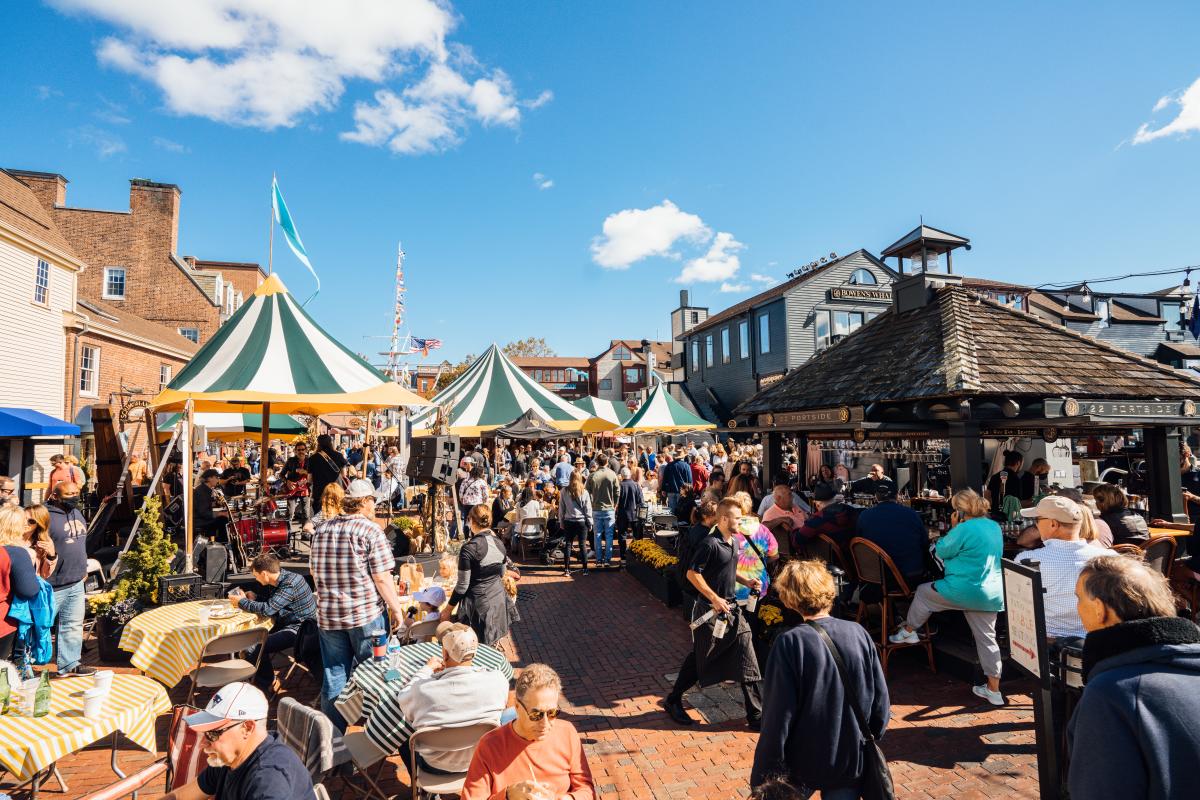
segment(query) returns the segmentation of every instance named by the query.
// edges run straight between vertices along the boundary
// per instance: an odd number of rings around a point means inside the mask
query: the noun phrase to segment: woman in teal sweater
[[[945,576],[942,580],[918,585],[904,624],[888,640],[898,644],[916,644],[921,640],[915,631],[925,625],[933,612],[951,610],[963,610],[975,642],[978,656],[987,683],[973,687],[973,693],[1000,707],[1006,702],[999,689],[1002,658],[995,634],[996,614],[1003,609],[1003,581],[1001,571],[1003,537],[999,525],[987,517],[987,501],[972,489],[955,493],[951,499],[953,511],[951,531],[936,542],[936,555],[944,564]]]

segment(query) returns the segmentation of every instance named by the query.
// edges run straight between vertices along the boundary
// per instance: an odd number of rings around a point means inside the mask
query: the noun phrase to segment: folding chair
[[[891,651],[900,648],[914,646],[910,644],[896,644],[889,641],[888,634],[897,625],[893,617],[895,605],[900,602],[911,602],[914,592],[887,553],[876,544],[864,538],[855,537],[849,543],[860,584],[878,586],[881,596],[879,602],[864,602],[860,600],[855,620],[861,626],[869,605],[879,605],[881,609],[880,639],[878,643],[883,671],[887,673],[888,659]],[[930,635],[926,623],[923,633],[919,633],[921,644],[925,649],[931,671],[936,672]]]
[[[443,796],[453,796],[461,793],[467,772],[445,775],[427,772],[417,765],[418,749],[423,745],[443,752],[474,750],[479,740],[489,731],[498,726],[492,722],[477,722],[463,725],[420,729],[414,732],[409,740],[410,760],[408,767],[412,789],[412,800],[419,800],[420,791]]]
[[[150,781],[167,771],[168,766],[165,760],[159,760],[138,771],[103,788],[84,796],[81,800],[115,800],[130,795],[137,800],[138,792]]]
[[[280,684],[286,684],[297,669],[320,683],[322,679],[320,666],[319,637],[316,620],[312,619],[301,623],[297,632],[296,642],[287,654],[289,665],[286,672],[280,679]]]
[[[1140,547],[1144,559],[1147,563],[1170,579],[1177,545],[1174,538],[1170,536],[1162,536],[1152,538]]]
[[[429,641],[435,636],[437,629],[440,624],[440,620],[435,619],[414,624],[407,629],[404,639],[405,644]]]
[[[517,526],[518,530],[514,535],[517,539],[518,549],[521,560],[525,560],[527,547],[534,545],[544,547],[548,522],[548,516],[535,516],[522,519]],[[532,526],[536,529],[532,531],[519,530],[527,526]]]
[[[318,783],[314,785],[314,796],[315,800],[330,800],[330,796],[325,788],[322,784]]]
[[[361,730],[343,735],[343,742],[357,773],[367,783],[366,787],[353,787],[366,797],[381,800],[390,800],[377,783],[380,771],[389,754],[380,748]],[[368,773],[369,768],[378,764],[374,778]]]
[[[277,709],[277,733],[280,740],[295,752],[308,770],[314,782],[320,781],[336,767],[350,760],[350,754],[332,723],[320,710],[308,707],[289,696],[281,699]]]
[[[231,682],[248,680],[254,676],[261,658],[268,633],[263,627],[218,636],[206,644],[197,661],[196,666],[190,674],[192,683],[186,703],[193,706],[196,688],[219,688]],[[251,662],[236,655],[258,645],[255,661]],[[227,660],[205,663],[207,658],[229,656]]]
[[[185,705],[178,705],[172,708],[172,714],[168,729],[167,766],[164,791],[168,793],[192,781],[199,773],[204,766],[205,758],[201,746],[201,734],[195,731],[184,722],[184,717],[201,710],[193,706]]]

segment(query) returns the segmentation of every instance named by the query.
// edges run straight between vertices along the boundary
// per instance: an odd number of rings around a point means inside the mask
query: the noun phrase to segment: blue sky
[[[343,3],[113,0],[55,0],[0,5],[5,40],[0,166],[61,172],[70,180],[69,205],[126,208],[131,176],[179,184],[183,191],[180,252],[212,259],[266,261],[270,176],[275,171],[325,288],[308,308],[323,325],[356,351],[380,350],[390,329],[395,245],[401,239],[408,254],[408,327],[415,336],[442,338],[449,358],[524,336],[544,336],[561,355],[595,355],[612,338],[666,337],[679,288],[718,311],[823,254],[885,247],[919,220],[971,238],[975,248],[955,261],[967,273],[1034,284],[1200,263],[1196,176],[1200,161],[1200,6],[1194,3],[910,4],[876,3],[459,2],[347,0]],[[277,240],[275,265],[298,298],[310,294],[312,279]],[[1152,278],[1125,287],[1157,289],[1172,282]]]

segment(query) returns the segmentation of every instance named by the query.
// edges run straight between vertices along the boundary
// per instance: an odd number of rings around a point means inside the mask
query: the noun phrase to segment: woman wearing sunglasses
[[[569,721],[558,719],[561,685],[559,677],[553,669],[543,664],[530,664],[520,673],[515,686],[517,720],[486,734],[477,745],[459,800],[481,800],[501,796],[508,800],[593,800],[595,793],[591,774],[578,732]]]

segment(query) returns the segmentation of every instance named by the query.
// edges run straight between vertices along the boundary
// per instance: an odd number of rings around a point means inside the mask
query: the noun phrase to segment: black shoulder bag
[[[834,661],[844,688],[844,701],[853,714],[860,728],[862,736],[862,751],[863,769],[861,795],[864,800],[894,800],[895,796],[892,778],[886,759],[873,734],[865,717],[856,702],[857,698],[852,696],[853,691],[844,662],[837,647],[824,629],[813,621],[805,622],[816,631],[829,651]]]

